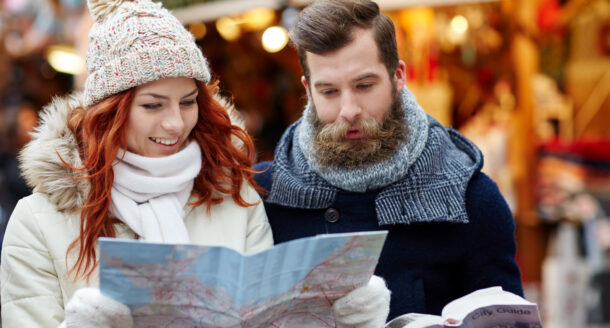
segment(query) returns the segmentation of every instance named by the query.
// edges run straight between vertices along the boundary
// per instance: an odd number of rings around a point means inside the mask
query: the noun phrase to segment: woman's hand
[[[367,285],[357,288],[336,301],[333,305],[333,310],[336,320],[341,323],[350,327],[357,328],[379,328],[384,327],[389,312],[390,296],[390,291],[386,286],[385,282],[381,277],[373,275]]]
[[[101,294],[98,288],[81,288],[75,292],[72,298],[65,307],[65,323],[68,328],[129,328],[133,328],[133,320],[130,310],[127,306]]]

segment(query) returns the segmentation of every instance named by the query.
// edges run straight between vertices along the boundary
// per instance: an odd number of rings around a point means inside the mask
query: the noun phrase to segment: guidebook
[[[537,305],[515,294],[505,291],[500,287],[490,287],[473,292],[449,303],[443,308],[441,316],[415,313],[404,314],[387,323],[386,328],[444,328],[449,327],[472,328],[541,328],[542,326]]]
[[[244,255],[225,247],[164,244],[106,238],[100,238],[100,289],[103,294],[128,306],[132,312],[135,327],[291,327],[342,327],[335,322],[332,312],[332,302],[356,288],[365,285],[373,274],[388,231],[376,231],[339,234],[329,234],[299,239],[279,244],[267,250],[251,255]]]

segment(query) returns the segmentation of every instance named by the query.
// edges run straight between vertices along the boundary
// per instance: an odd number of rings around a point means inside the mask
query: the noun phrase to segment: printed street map
[[[270,249],[253,255],[244,255],[224,247],[160,244],[137,241],[100,238],[100,288],[102,293],[129,306],[134,317],[135,327],[212,327],[259,328],[340,327],[332,317],[331,302],[355,288],[366,284],[373,273],[387,233],[387,231],[323,235],[295,240],[277,245]]]

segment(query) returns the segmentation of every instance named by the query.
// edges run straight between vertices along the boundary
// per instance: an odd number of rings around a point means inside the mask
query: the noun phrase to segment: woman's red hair
[[[85,178],[90,180],[90,191],[81,212],[80,236],[70,244],[68,252],[78,246],[78,257],[70,272],[76,272],[75,280],[81,275],[88,279],[97,265],[95,246],[99,237],[116,237],[113,225],[118,221],[110,217],[111,191],[114,179],[113,166],[116,162],[119,149],[126,149],[126,128],[129,112],[135,93],[135,87],[108,98],[86,110],[79,108],[74,110],[70,118],[69,126],[79,142],[79,151],[85,163],[83,169],[89,174]],[[235,202],[241,206],[252,206],[241,197],[240,191],[244,182],[248,183],[258,189],[253,179],[254,146],[250,137],[241,127],[232,124],[226,107],[219,103],[212,95],[218,91],[217,82],[206,85],[199,81],[195,81],[199,92],[197,98],[199,109],[198,122],[189,136],[200,145],[202,152],[202,168],[194,183],[193,193],[199,197],[193,206],[207,205],[208,212],[212,205],[223,201],[219,193],[230,194]]]

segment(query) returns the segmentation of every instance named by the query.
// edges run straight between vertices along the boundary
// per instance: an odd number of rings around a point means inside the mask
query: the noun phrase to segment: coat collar
[[[21,151],[19,155],[21,171],[27,183],[34,191],[46,194],[59,211],[69,211],[77,209],[84,204],[89,190],[89,181],[85,179],[79,179],[86,175],[85,170],[75,170],[65,165],[62,160],[76,168],[83,166],[78,149],[77,140],[68,126],[68,119],[72,110],[82,106],[82,93],[74,93],[67,96],[53,99],[51,103],[44,108],[40,117],[40,124],[32,135],[32,139]]]

